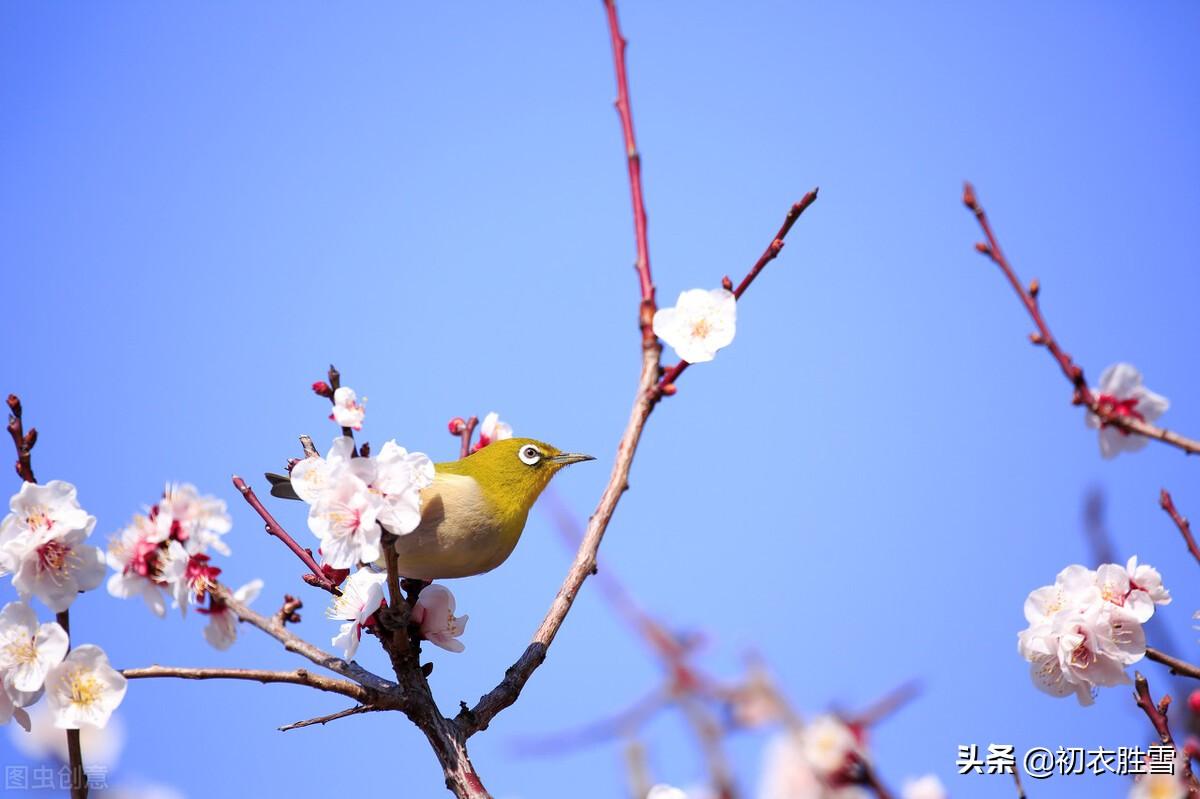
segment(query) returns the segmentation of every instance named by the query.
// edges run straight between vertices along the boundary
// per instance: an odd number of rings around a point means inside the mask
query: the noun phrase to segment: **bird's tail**
[[[268,472],[264,475],[271,484],[270,492],[272,496],[287,499],[299,500],[300,498],[295,491],[288,476]]]

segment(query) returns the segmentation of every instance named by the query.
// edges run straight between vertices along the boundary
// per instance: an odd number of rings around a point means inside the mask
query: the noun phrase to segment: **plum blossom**
[[[758,799],[868,799],[872,795],[860,786],[843,782],[840,774],[821,773],[809,757],[815,755],[826,766],[836,762],[840,768],[848,764],[851,752],[862,752],[855,738],[852,743],[843,735],[843,731],[853,733],[841,722],[830,717],[814,720],[817,730],[811,730],[811,725],[801,731],[787,730],[778,734],[769,742],[765,751],[758,791]],[[838,745],[827,751],[823,745],[814,746],[814,734],[816,739]],[[830,757],[840,751],[842,758]]]
[[[365,414],[365,399],[360,403],[354,390],[343,386],[333,391],[333,410],[330,416],[340,427],[361,430]]]
[[[1091,389],[1101,410],[1115,417],[1125,417],[1153,423],[1168,409],[1169,403],[1166,398],[1144,387],[1141,374],[1132,364],[1118,363],[1110,366],[1102,373],[1099,386]],[[1132,452],[1142,449],[1147,443],[1147,438],[1104,422],[1098,415],[1089,411],[1085,421],[1090,428],[1099,429],[1099,440],[1102,457],[1111,458],[1123,451]]]
[[[78,729],[85,726],[104,728],[113,712],[124,698],[128,680],[109,665],[108,658],[100,647],[88,643],[75,649],[60,663],[50,669],[45,682],[47,703],[53,715],[54,725],[60,729]]]
[[[168,484],[159,503],[150,509],[149,515],[164,534],[163,539],[170,538],[181,542],[189,554],[203,554],[210,548],[227,557],[232,553],[221,537],[230,531],[232,524],[225,501],[212,496],[201,496],[192,484]]]
[[[5,684],[20,692],[32,693],[41,690],[49,669],[61,662],[66,655],[69,647],[68,635],[58,623],[50,622],[39,625],[37,615],[28,605],[20,602],[10,602],[0,612],[0,671],[4,676]]]
[[[650,788],[646,794],[645,799],[688,799],[687,793],[681,789],[667,784],[656,784]]]
[[[1141,777],[1134,782],[1129,794],[1129,799],[1187,799],[1190,794],[1188,786],[1179,773],[1182,769],[1176,763],[1176,773],[1168,774],[1154,774]]]
[[[209,616],[209,621],[204,630],[205,639],[215,648],[222,651],[228,649],[236,641],[238,621],[237,615],[215,596],[210,595],[210,608],[199,608],[198,612]],[[242,605],[248,605],[254,601],[260,593],[264,584],[261,579],[255,579],[234,591],[233,598]]]
[[[341,596],[335,597],[326,614],[328,618],[346,621],[332,640],[332,645],[343,648],[345,660],[352,660],[357,650],[364,626],[370,625],[373,614],[384,604],[383,587],[387,574],[365,567],[355,572],[344,584]]]
[[[82,543],[91,530],[90,526],[86,529],[76,529],[35,544],[18,559],[13,584],[23,602],[34,596],[56,613],[68,609],[80,592],[93,589],[103,581],[105,570],[104,554],[98,548]]]
[[[72,531],[83,531],[86,537],[94,527],[96,521],[78,504],[76,487],[64,481],[54,480],[42,485],[30,482],[23,482],[18,492],[10,500],[10,512],[0,523],[0,574],[14,572],[21,556],[33,546]]]
[[[432,484],[435,475],[433,462],[423,453],[409,452],[392,440],[385,443],[375,457],[353,457],[353,441],[345,436],[334,440],[326,457],[311,457],[294,464],[290,480],[298,496],[310,504],[308,525],[321,542],[322,555],[332,568],[348,569],[361,562],[376,561],[380,556],[380,542],[383,528],[396,535],[411,533],[420,523],[420,491]]]
[[[496,441],[512,438],[513,434],[513,429],[511,425],[501,420],[497,412],[488,413],[481,422],[479,430],[479,438],[471,451],[476,451]]]
[[[7,690],[0,690],[0,725],[6,725],[10,720],[15,720],[19,726],[27,732],[31,729],[31,722],[29,713],[15,701]],[[40,697],[35,697],[30,703]]]
[[[674,349],[679,358],[690,363],[710,362],[718,350],[727,346],[733,341],[736,327],[736,299],[733,293],[723,288],[713,290],[693,289],[681,292],[675,307],[659,309],[653,317],[653,332]]]
[[[901,799],[947,799],[948,795],[946,789],[937,776],[931,774],[912,780],[908,780],[904,783],[901,793]]]
[[[1146,644],[1142,624],[1150,619],[1157,604],[1165,604],[1171,600],[1156,570],[1132,558],[1125,567],[1106,563],[1094,571],[1079,565],[1069,566],[1060,572],[1054,584],[1034,590],[1026,599],[1024,611],[1029,626],[1018,634],[1018,651],[1031,665],[1031,677],[1037,687],[1053,696],[1064,696],[1074,693],[1082,705],[1092,704],[1096,687],[1119,685],[1130,681],[1125,669],[1145,656]]]
[[[10,737],[12,744],[30,759],[37,761],[55,761],[65,764],[69,762],[68,736],[54,726],[52,715],[46,703],[39,703],[29,711],[31,727],[26,732],[18,733],[14,730]],[[80,731],[80,739],[84,768],[88,771],[110,770],[117,764],[124,746],[126,731],[119,714],[114,713],[105,728],[83,727]],[[114,789],[110,788],[98,794],[106,799],[114,799]]]
[[[162,585],[162,574],[168,558],[169,545],[163,531],[148,517],[139,515],[126,527],[111,538],[106,557],[108,565],[114,572],[107,581],[108,593],[117,598],[128,598],[140,595],[151,610],[160,617],[165,616],[166,608]]]
[[[846,769],[853,756],[866,757],[856,733],[844,722],[833,715],[823,715],[817,717],[803,728],[800,740],[801,751],[804,757],[823,779],[831,779]]]
[[[466,647],[457,639],[464,633],[468,616],[455,617],[454,613],[456,606],[455,598],[449,589],[437,584],[431,584],[422,589],[412,610],[411,618],[414,623],[420,626],[422,636],[437,646],[451,652],[462,652]]]

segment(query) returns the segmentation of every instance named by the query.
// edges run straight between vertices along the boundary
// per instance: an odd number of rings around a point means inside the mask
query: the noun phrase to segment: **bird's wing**
[[[287,499],[299,500],[300,498],[294,489],[288,476],[268,472],[264,475],[271,484],[270,492],[272,496]]]

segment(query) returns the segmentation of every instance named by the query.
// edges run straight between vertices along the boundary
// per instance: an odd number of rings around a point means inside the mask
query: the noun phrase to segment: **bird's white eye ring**
[[[533,466],[540,461],[542,457],[542,452],[532,445],[528,445],[519,450],[518,454],[521,461],[527,465]]]

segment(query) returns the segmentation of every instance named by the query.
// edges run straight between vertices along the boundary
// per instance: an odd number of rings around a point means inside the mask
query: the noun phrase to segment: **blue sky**
[[[1104,488],[1117,551],[1156,564],[1178,599],[1161,614],[1183,657],[1197,659],[1195,568],[1155,500],[1160,485],[1200,516],[1195,464],[1160,446],[1106,463],[1052,361],[1025,341],[1031,325],[997,271],[971,249],[978,232],[960,202],[961,180],[972,179],[1021,275],[1041,278],[1043,307],[1055,332],[1094,379],[1109,362],[1131,360],[1172,404],[1164,423],[1199,432],[1193,221],[1200,210],[1200,112],[1195,101],[1200,9],[1189,3],[834,4],[696,2],[622,5],[659,297],[745,272],[794,201],[817,184],[822,196],[796,227],[783,254],[741,302],[737,341],[713,363],[692,369],[652,419],[601,556],[662,619],[711,636],[710,668],[732,677],[746,649],[761,650],[799,708],[864,705],[911,677],[924,682],[924,695],[876,731],[875,750],[886,780],[935,771],[957,796],[1012,796],[1007,780],[954,778],[957,743],[1113,747],[1146,743],[1149,730],[1123,688],[1104,692],[1090,709],[1036,692],[1014,647],[1024,596],[1067,564],[1089,560],[1079,518],[1087,489]],[[607,32],[600,3],[361,5],[340,14],[318,3],[198,5],[13,4],[0,28],[0,221],[7,333],[0,347],[2,390],[19,392],[42,437],[35,456],[39,477],[74,481],[103,541],[170,480],[187,480],[231,502],[234,556],[222,564],[231,584],[264,577],[266,610],[286,591],[304,591],[303,635],[321,643],[334,633],[319,594],[298,584],[299,567],[235,497],[228,476],[278,469],[304,431],[324,441],[336,432],[307,388],[331,360],[370,403],[365,436],[452,458],[447,418],[498,409],[520,432],[601,457],[556,480],[556,491],[583,518],[601,492],[639,368],[634,250]],[[275,726],[341,706],[294,687],[165,682],[134,684],[121,711],[129,733],[120,778],[173,784],[187,796],[389,794],[371,763],[392,762],[406,796],[439,796],[438,770],[420,735],[405,719],[371,716],[281,735]],[[472,742],[476,766],[498,798],[622,796],[621,752],[612,744],[549,760],[513,756],[519,737],[575,727],[637,700],[659,672],[589,586],[521,701]],[[496,572],[451,585],[470,620],[463,656],[433,651],[435,691],[447,711],[491,687],[537,626],[569,562],[547,516],[535,512],[515,556]],[[72,613],[78,640],[102,644],[115,663],[287,667],[294,661],[251,630],[226,654],[206,647],[199,617],[154,619],[141,604],[85,595]],[[668,715],[644,732],[658,778],[690,785],[703,771],[682,723]],[[1036,797],[1123,796],[1128,784],[1111,776],[1056,778],[1030,788]],[[752,789],[764,736],[742,735],[732,745],[742,784]],[[302,508],[281,506],[282,520],[304,534]],[[0,763],[24,762],[1,736]],[[1146,663],[1152,687],[1166,687],[1164,671]],[[360,660],[382,671],[386,659],[369,651]]]

